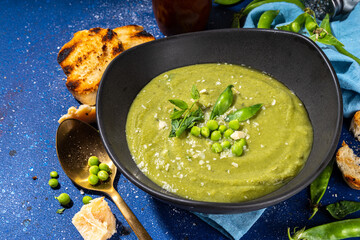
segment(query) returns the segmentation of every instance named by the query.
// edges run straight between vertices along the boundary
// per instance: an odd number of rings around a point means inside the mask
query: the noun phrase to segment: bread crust
[[[336,157],[336,161],[338,166],[342,173],[344,179],[349,186],[354,189],[359,190],[360,190],[360,158],[356,156],[351,148],[343,141],[342,146],[337,152]]]
[[[354,135],[355,138],[360,141],[360,111],[359,111],[355,113],[352,119],[350,126],[350,130]]]
[[[90,105],[96,105],[97,90],[103,74],[107,66],[114,58],[125,50],[135,46],[155,39],[152,35],[144,31],[142,26],[134,25],[129,25],[114,29],[94,28],[87,30],[83,30],[75,33],[72,39],[61,48],[58,55],[57,60],[67,77],[66,86],[75,98],[83,104]]]

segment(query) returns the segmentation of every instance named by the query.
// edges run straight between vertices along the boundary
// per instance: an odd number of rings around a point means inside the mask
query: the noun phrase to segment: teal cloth
[[[342,91],[344,116],[349,117],[356,111],[360,110],[360,65],[352,59],[337,52],[335,48],[318,43],[331,62],[337,74]],[[231,239],[238,240],[247,232],[263,213],[264,209],[260,210],[241,214],[223,215],[195,213],[196,215]],[[354,55],[360,58],[360,26],[359,22],[360,16],[360,5],[358,4],[354,10],[347,16],[343,16],[339,20],[331,22],[331,26],[334,36],[342,42],[347,50]],[[262,12],[269,10],[280,10],[279,14],[273,22],[273,27],[283,25],[292,22],[298,15],[302,13],[301,9],[295,5],[288,3],[279,2],[275,3],[264,4],[250,12],[244,24],[244,28],[255,28]],[[303,31],[302,34],[307,35],[306,31]]]
[[[331,62],[333,67],[337,74],[342,92],[344,117],[351,117],[355,111],[360,110],[360,65],[352,59],[338,52],[334,47],[318,43],[317,43],[325,53]],[[360,16],[360,5],[358,4],[352,12],[346,16],[342,16],[337,20],[331,22],[331,28],[335,37],[345,45],[345,49],[360,59],[360,26],[359,22]],[[265,4],[257,8],[250,12],[245,21],[244,28],[252,28],[256,27],[261,14],[265,11],[270,10],[280,10],[279,15],[275,18],[273,27],[287,24],[293,21],[302,11],[300,8],[293,4],[281,2]],[[306,31],[302,31],[301,34],[308,35]]]

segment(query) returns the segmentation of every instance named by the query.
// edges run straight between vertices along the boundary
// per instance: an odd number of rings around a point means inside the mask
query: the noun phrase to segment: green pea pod
[[[333,204],[328,205],[326,208],[327,211],[336,219],[341,219],[348,215],[349,214],[356,212],[360,210],[360,202],[350,201],[340,201]]]
[[[244,0],[215,0],[214,3],[222,5],[232,5],[237,4],[243,1]]]
[[[276,28],[278,29],[288,31],[295,32],[299,32],[300,30],[303,26],[305,22],[305,19],[306,13],[303,13],[299,15],[294,21],[289,24],[278,27]]]
[[[311,204],[313,212],[309,219],[313,218],[316,213],[317,213],[320,201],[326,191],[328,184],[330,178],[333,170],[333,166],[334,160],[332,160],[329,164],[317,178],[311,183],[310,188],[310,194]]]
[[[241,122],[241,121],[245,121],[248,119],[249,119],[255,115],[261,108],[263,104],[255,104],[257,105],[252,105],[252,106],[240,109],[230,114],[226,117],[226,121],[231,121],[236,119]]]
[[[340,46],[335,46],[335,47],[338,51],[340,53],[353,59],[359,64],[360,64],[360,59],[355,56],[346,50],[344,47]]]
[[[259,20],[258,23],[258,28],[269,29],[271,25],[271,24],[276,17],[279,13],[279,10],[270,10],[266,11],[261,15]]]
[[[241,11],[243,16],[245,16],[250,13],[249,12],[258,7],[264,4],[276,2],[286,2],[290,3],[295,4],[303,10],[305,9],[305,7],[303,3],[299,0],[263,0],[261,1],[253,1],[247,5],[244,9],[244,10]]]
[[[212,111],[210,117],[211,120],[225,113],[229,108],[232,104],[233,100],[233,96],[232,89],[233,85],[229,85],[220,95],[216,102]]]
[[[358,219],[353,219],[338,221],[318,226],[306,230],[304,228],[296,232],[291,236],[289,227],[288,230],[288,236],[290,240],[298,240],[302,239],[311,240],[324,240],[326,239],[337,240],[355,237],[360,237],[360,218],[356,218]]]

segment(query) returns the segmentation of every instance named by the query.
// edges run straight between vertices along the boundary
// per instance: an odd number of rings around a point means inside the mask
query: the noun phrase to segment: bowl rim
[[[146,45],[160,44],[165,41],[172,41],[181,38],[191,38],[195,36],[201,36],[206,35],[228,33],[240,31],[247,32],[271,32],[275,34],[283,34],[300,38],[306,42],[318,52],[328,68],[332,77],[332,81],[335,87],[338,105],[336,124],[336,129],[334,129],[334,137],[329,145],[326,156],[324,156],[322,163],[318,168],[317,172],[310,178],[302,182],[302,185],[274,199],[262,200],[262,197],[248,201],[233,203],[199,201],[184,198],[180,196],[174,196],[157,191],[145,185],[119,164],[110,146],[111,145],[107,138],[102,121],[101,111],[96,111],[97,122],[101,138],[107,152],[112,160],[124,176],[140,189],[160,200],[181,208],[185,208],[189,210],[194,209],[200,212],[209,213],[219,213],[226,214],[246,212],[257,210],[272,206],[289,198],[306,188],[325,168],[333,158],[338,143],[340,138],[343,120],[343,105],[340,85],[335,71],[326,55],[317,44],[307,37],[300,34],[281,30],[269,29],[256,29],[247,28],[243,29],[222,29],[208,30],[197,32],[181,34],[159,39],[136,46],[125,51],[114,58],[109,64],[103,74],[99,85],[96,103],[96,107],[101,106],[101,98],[104,82],[110,70],[116,59],[126,57],[126,55]],[[209,211],[205,210],[209,207],[213,208]]]

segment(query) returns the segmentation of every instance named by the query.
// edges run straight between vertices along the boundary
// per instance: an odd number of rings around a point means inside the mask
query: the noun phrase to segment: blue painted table
[[[71,106],[78,104],[65,87],[64,74],[56,60],[57,54],[62,45],[69,41],[76,31],[95,27],[112,28],[129,24],[143,25],[145,29],[157,38],[163,37],[156,24],[151,7],[151,1],[132,0],[124,1],[85,1],[58,1],[48,0],[26,1],[0,0],[0,158],[2,162],[0,170],[0,239],[82,239],[71,222],[71,218],[82,206],[80,191],[64,174],[57,159],[55,148],[55,133],[58,126],[57,120]],[[162,203],[143,192],[121,176],[117,186],[119,192],[154,239],[225,239],[225,237],[191,213]],[[333,221],[325,212],[320,211],[313,220],[308,221],[309,209],[307,189],[302,191],[288,200],[267,209],[263,215],[242,239],[286,239],[286,227],[311,226]],[[329,188],[322,201],[325,205],[342,199],[359,200],[359,192],[350,189],[342,180],[339,171],[335,169]],[[213,8],[208,28],[224,28],[230,25],[234,8],[217,7]],[[111,239],[136,239],[119,211],[112,202],[108,201],[118,221],[117,234]],[[60,207],[54,196],[66,191],[72,197],[74,204],[72,208],[68,209],[61,215],[55,213]],[[59,172],[60,189],[54,190],[47,185],[49,174],[53,169]],[[349,121],[345,120],[342,137],[350,141],[357,147],[357,143],[348,132]],[[359,217],[360,214],[353,214],[352,217]],[[90,192],[91,197],[99,197]]]

